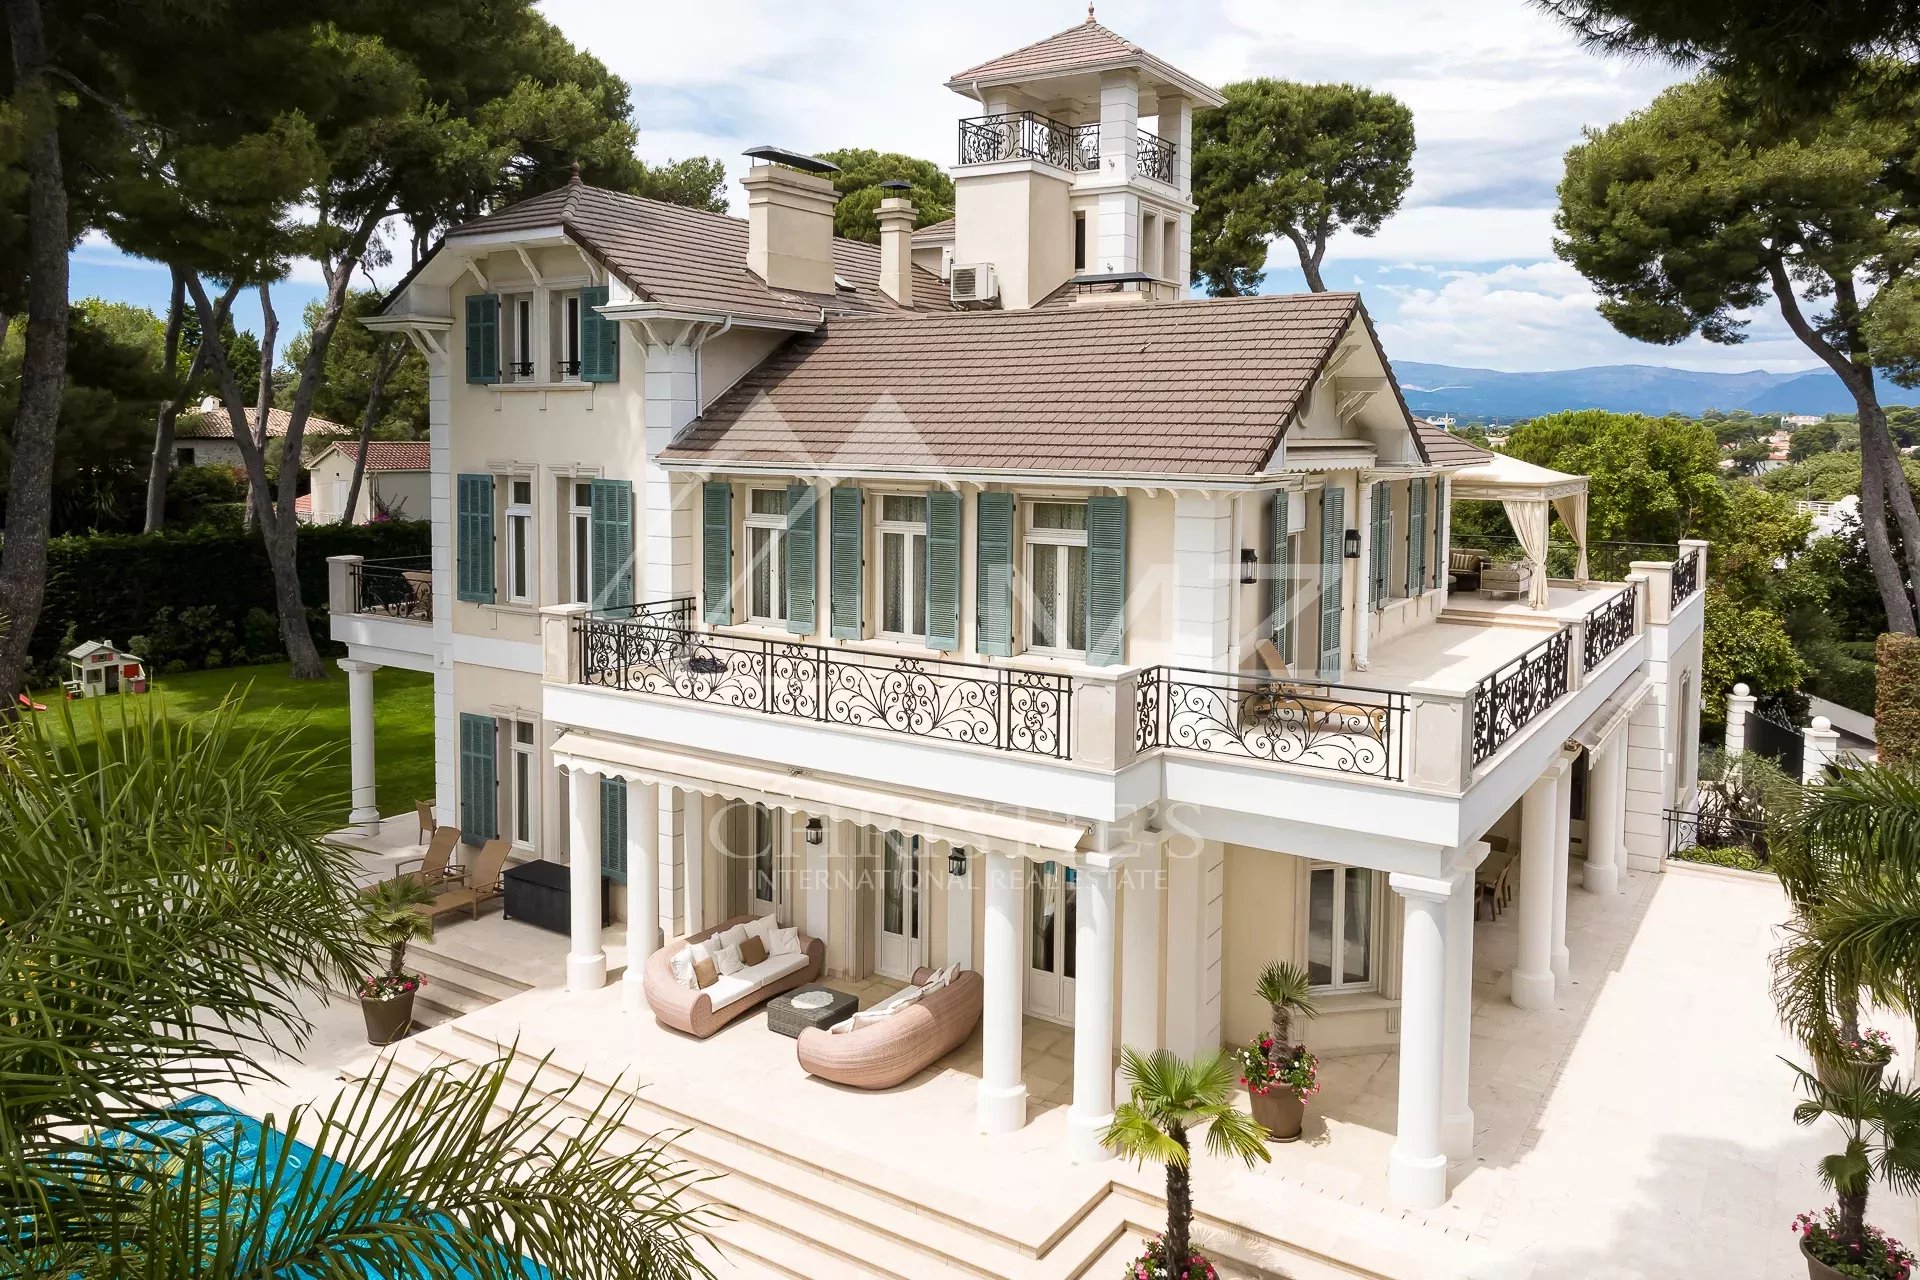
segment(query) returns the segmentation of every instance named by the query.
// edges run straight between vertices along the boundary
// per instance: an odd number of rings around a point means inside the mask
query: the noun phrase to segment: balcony
[[[961,119],[958,126],[958,165],[969,165],[1014,160],[1037,160],[1074,172],[1096,171],[1101,167],[1101,125],[1097,122],[1069,124],[1028,110]],[[1144,131],[1136,132],[1136,173],[1171,186],[1175,185],[1176,143]]]
[[[357,560],[349,566],[350,613],[430,623],[433,617],[433,599],[430,555],[373,560]]]

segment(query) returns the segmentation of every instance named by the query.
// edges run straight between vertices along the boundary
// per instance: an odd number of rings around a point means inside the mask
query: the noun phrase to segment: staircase
[[[423,1025],[436,1025],[500,1002],[533,988],[530,984],[456,958],[436,949],[429,943],[416,943],[408,948],[408,966],[427,980],[415,997],[416,1023]]]

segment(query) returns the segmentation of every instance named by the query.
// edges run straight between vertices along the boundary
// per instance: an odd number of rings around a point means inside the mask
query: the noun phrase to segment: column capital
[[[371,674],[379,670],[383,664],[367,660],[349,658],[338,658],[337,664],[341,670],[351,675]]]
[[[1455,879],[1396,872],[1389,875],[1389,887],[1402,898],[1439,903],[1444,903],[1455,893]]]
[[[1479,840],[1460,846],[1453,851],[1453,856],[1448,862],[1448,877],[1457,880],[1463,877],[1470,877],[1491,853],[1491,846],[1486,840]]]

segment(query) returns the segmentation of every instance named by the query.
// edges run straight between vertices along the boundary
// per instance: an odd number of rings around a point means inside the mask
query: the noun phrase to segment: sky
[[[1667,349],[1617,335],[1596,313],[1591,288],[1552,252],[1554,193],[1564,153],[1586,126],[1604,126],[1642,106],[1682,74],[1664,63],[1598,58],[1523,0],[1347,0],[1333,5],[1280,0],[1097,0],[1099,21],[1183,70],[1215,85],[1255,76],[1350,82],[1392,93],[1412,109],[1418,142],[1414,183],[1399,213],[1371,239],[1345,234],[1331,242],[1325,276],[1330,288],[1360,290],[1393,360],[1539,371],[1618,362],[1725,371],[1804,369],[1816,363],[1771,310],[1754,314],[1746,343],[1730,348],[1695,339]],[[953,73],[1083,20],[1083,0],[971,0],[965,6],[876,0],[704,0],[699,5],[632,0],[546,0],[542,12],[631,84],[643,160],[662,161],[698,154],[723,158],[733,179],[745,172],[744,148],[767,143],[809,152],[856,145],[952,162],[956,119],[978,108],[942,86]],[[164,307],[168,282],[164,269],[126,258],[95,237],[74,252],[73,291]],[[297,325],[300,305],[318,295],[318,275],[308,269],[274,291],[282,328]],[[1284,244],[1270,255],[1267,291],[1304,289],[1297,262]],[[258,306],[237,308],[240,324],[257,326]]]

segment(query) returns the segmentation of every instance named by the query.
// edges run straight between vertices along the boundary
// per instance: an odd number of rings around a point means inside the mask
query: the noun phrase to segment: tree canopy
[[[1728,510],[1728,496],[1720,476],[1720,453],[1710,426],[1694,419],[1580,410],[1551,415],[1521,424],[1510,433],[1505,451],[1526,461],[1589,478],[1588,537],[1593,541],[1673,543],[1684,537],[1715,537],[1724,525]]]
[[[834,175],[834,184],[840,195],[835,211],[835,235],[844,238],[877,244],[880,233],[875,210],[882,199],[893,193],[883,190],[879,184],[895,179],[910,183],[910,189],[903,194],[916,204],[916,228],[953,218],[955,197],[952,179],[936,163],[898,153],[849,148],[823,152],[818,157],[840,166],[840,172]]]
[[[1293,245],[1310,290],[1325,291],[1321,268],[1330,239],[1342,230],[1371,237],[1398,208],[1411,182],[1415,135],[1411,110],[1390,94],[1346,84],[1305,84],[1262,78],[1225,85],[1226,105],[1198,113],[1193,130],[1193,197],[1198,207],[1194,220],[1192,279],[1215,297],[1255,292],[1264,277],[1268,240],[1283,237]]]

